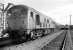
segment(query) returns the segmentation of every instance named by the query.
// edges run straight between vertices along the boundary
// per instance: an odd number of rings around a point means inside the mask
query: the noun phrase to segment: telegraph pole
[[[70,15],[70,26],[71,24],[71,16],[73,15]]]
[[[71,28],[71,16],[73,15],[70,15],[70,30]]]

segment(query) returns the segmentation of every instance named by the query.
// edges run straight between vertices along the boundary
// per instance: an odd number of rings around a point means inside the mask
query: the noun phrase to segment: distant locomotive
[[[55,28],[55,24],[53,23],[51,19],[44,15],[34,9],[24,5],[15,5],[13,6],[7,10],[6,18],[8,26],[3,32],[5,34],[6,33],[10,34],[8,35],[14,39],[17,38],[22,38],[23,36],[23,39],[29,39],[30,38],[35,39],[41,36],[46,34],[51,33],[51,28]],[[50,28],[50,29],[49,30],[49,28]]]

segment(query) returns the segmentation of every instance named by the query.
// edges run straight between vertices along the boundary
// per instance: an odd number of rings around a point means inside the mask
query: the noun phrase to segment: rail
[[[63,42],[62,46],[60,50],[73,50],[72,45],[72,41],[70,33],[71,33],[70,30],[68,30],[66,36],[65,34],[65,38]]]

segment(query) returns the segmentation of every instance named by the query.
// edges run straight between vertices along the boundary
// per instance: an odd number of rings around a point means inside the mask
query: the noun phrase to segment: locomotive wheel
[[[31,39],[35,40],[37,38],[36,33],[37,32],[33,31],[31,33]]]
[[[44,32],[45,35],[50,33],[51,32],[50,29],[45,30],[45,34]]]
[[[40,38],[43,34],[43,31],[42,30],[38,30],[36,31],[32,31],[31,34],[31,38],[34,39]]]
[[[43,32],[42,30],[38,30],[37,33],[38,38],[40,38],[42,36]]]

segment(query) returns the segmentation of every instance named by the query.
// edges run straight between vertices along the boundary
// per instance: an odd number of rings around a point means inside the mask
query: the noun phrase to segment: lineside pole
[[[70,30],[71,22],[71,14],[70,16],[70,24],[68,28],[70,29],[66,31],[68,32],[67,33],[65,43],[62,50],[73,50],[72,44],[71,33],[71,28]]]

